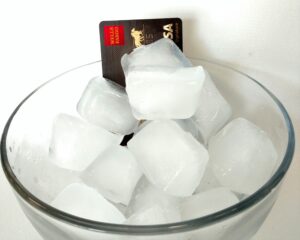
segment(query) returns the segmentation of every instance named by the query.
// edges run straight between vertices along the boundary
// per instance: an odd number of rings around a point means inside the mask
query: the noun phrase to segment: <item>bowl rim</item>
[[[50,206],[29,192],[19,181],[13,172],[8,160],[6,142],[7,137],[10,125],[18,111],[27,100],[36,92],[47,84],[68,73],[87,66],[100,63],[101,61],[96,61],[76,67],[62,73],[43,83],[22,100],[9,117],[3,131],[1,139],[1,159],[3,170],[10,184],[13,188],[24,201],[35,209],[55,219],[72,225],[78,227],[93,231],[114,234],[137,235],[149,235],[170,234],[195,230],[227,219],[236,215],[255,205],[263,199],[281,182],[289,167],[293,158],[295,143],[295,136],[292,122],[283,104],[278,100],[276,96],[260,83],[249,75],[233,68],[216,62],[198,58],[188,57],[192,60],[206,62],[242,75],[252,81],[264,90],[271,98],[277,106],[283,115],[288,133],[288,142],[284,157],[279,167],[270,179],[259,189],[254,193],[240,202],[230,207],[206,216],[174,223],[151,225],[128,225],[100,222],[82,218],[67,213]]]

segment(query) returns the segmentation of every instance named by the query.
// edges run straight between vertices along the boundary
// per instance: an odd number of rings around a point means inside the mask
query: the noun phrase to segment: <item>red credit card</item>
[[[182,21],[178,18],[165,18],[161,19],[150,19],[128,20],[102,21],[99,26],[101,45],[101,53],[103,77],[107,78],[125,87],[125,78],[120,61],[122,56],[126,53],[128,53],[138,46],[149,44],[163,37],[172,39],[182,51],[183,44],[182,35]]]

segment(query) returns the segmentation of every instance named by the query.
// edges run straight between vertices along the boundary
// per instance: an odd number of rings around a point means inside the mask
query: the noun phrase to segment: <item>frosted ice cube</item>
[[[129,104],[127,95],[124,88],[110,81],[103,78],[97,77],[91,80],[84,91],[78,104],[77,109],[81,116],[90,122],[97,125],[101,126],[106,129],[112,132],[121,134],[125,135],[133,132],[133,130],[137,125],[137,120],[133,117],[130,105]]]
[[[125,147],[119,146],[112,146],[105,151],[97,157],[91,165],[83,172],[82,177],[83,181],[87,184],[97,189],[103,196],[112,201],[118,203],[122,203],[126,205],[129,203],[132,193],[139,179],[142,175],[141,171],[138,166],[135,158],[131,152]]]
[[[66,187],[54,200],[51,204],[53,207],[57,208],[62,211],[66,212],[73,215],[91,220],[112,223],[122,223],[126,220],[124,216],[118,209],[95,190],[83,184],[79,183],[75,183]]]
[[[185,199],[181,204],[181,209],[182,219],[187,220],[202,217],[224,209],[229,207],[239,202],[238,198],[227,188],[215,188],[192,196]]]
[[[186,58],[182,52],[172,40],[163,38],[151,44],[141,46],[135,49],[134,49],[132,53],[123,55],[121,59],[121,64],[126,77],[128,72],[137,67],[147,67],[151,66],[168,67],[188,67],[192,66],[191,62]]]
[[[65,114],[61,114],[56,117],[53,126],[52,138],[50,146],[50,155],[53,163],[63,168],[78,171],[82,171],[100,154],[110,146],[119,144],[122,140],[122,136],[111,133],[100,127],[90,124],[70,115]]]
[[[217,132],[220,128],[224,126],[229,119],[231,115],[232,111],[230,106],[218,90],[209,75],[207,71],[205,71],[205,79],[200,96],[199,105],[193,119],[198,126],[205,142],[207,142],[210,136]]]
[[[242,118],[237,118],[226,125],[218,134],[211,138],[209,145],[209,150],[211,161],[213,165],[213,169],[216,176],[222,185],[227,187],[234,191],[246,194],[251,194],[260,188],[270,177],[273,172],[276,165],[277,153],[271,141],[265,132],[255,125],[247,120]]]
[[[137,186],[133,194],[132,198],[128,207],[126,211],[126,216],[130,216],[126,222],[128,224],[144,225],[145,224],[160,224],[180,221],[181,219],[179,207],[180,198],[175,197],[168,195],[162,191],[156,188],[148,182],[146,178],[142,177]]]
[[[210,161],[207,166],[204,173],[203,177],[199,185],[196,189],[194,193],[195,194],[209,190],[214,188],[221,187],[221,185],[217,178],[216,177],[213,171],[211,161]]]
[[[204,172],[209,157],[206,149],[196,140],[190,134],[185,132],[177,123],[171,120],[156,120],[149,123],[136,134],[128,143],[129,150],[134,154],[141,167],[142,170],[150,182],[160,189],[172,195],[179,196],[187,196],[191,195],[199,184]]]
[[[135,118],[139,119],[146,119],[150,120],[157,119],[185,119],[191,117],[195,112],[198,106],[200,94],[205,77],[204,69],[199,66],[197,67],[175,68],[149,67],[139,68],[129,71],[126,80],[126,89]]]

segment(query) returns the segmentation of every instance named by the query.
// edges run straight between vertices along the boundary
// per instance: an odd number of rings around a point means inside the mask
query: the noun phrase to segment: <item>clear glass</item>
[[[68,71],[50,80],[34,91],[20,103],[9,119],[3,133],[1,144],[1,153],[3,169],[11,185],[24,212],[33,225],[45,240],[94,240],[125,239],[194,240],[198,239],[213,240],[246,240],[251,238],[257,231],[270,211],[277,197],[279,188],[293,158],[295,140],[292,123],[284,107],[275,96],[259,83],[247,75],[230,68],[203,60],[191,59],[195,64],[204,66],[212,76],[217,86],[233,108],[233,117],[243,116],[250,120],[267,132],[277,149],[279,156],[278,168],[268,182],[255,193],[233,206],[210,215],[187,221],[161,225],[137,226],[130,226],[98,222],[74,216],[54,208],[47,204],[53,197],[59,189],[48,188],[50,181],[58,181],[58,185],[63,183],[47,172],[35,171],[43,154],[35,152],[30,147],[22,144],[22,139],[30,137],[35,145],[47,140],[48,130],[55,115],[61,112],[77,115],[76,104],[85,86],[92,77],[102,75],[100,62],[91,63]],[[26,156],[19,157],[17,152],[26,146]],[[57,168],[52,171],[59,171]]]

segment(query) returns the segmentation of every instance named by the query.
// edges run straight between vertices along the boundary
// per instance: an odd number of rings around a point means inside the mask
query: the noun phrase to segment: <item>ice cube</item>
[[[140,121],[139,122],[138,127],[135,129],[134,134],[136,134],[143,128],[151,122],[151,121],[142,120]]]
[[[79,182],[80,180],[76,173],[69,170],[60,168],[52,163],[49,158],[49,143],[45,144],[45,142],[40,143],[32,142],[32,139],[25,136],[20,145],[19,144],[15,150],[15,156],[13,160],[14,162],[12,166],[14,173],[25,188],[37,197],[43,201],[48,203],[53,200],[62,189],[68,185],[75,182]]]
[[[139,68],[129,71],[126,80],[126,89],[135,118],[140,119],[154,120],[155,119],[183,119],[190,118],[195,112],[199,104],[200,94],[205,77],[204,69],[198,65],[197,67],[175,68],[149,67]]]
[[[183,220],[188,220],[205,216],[219,211],[229,207],[239,202],[238,198],[232,193],[229,189],[221,187],[222,188],[217,188],[209,190],[187,198],[182,202],[181,207],[181,212]]]
[[[77,109],[81,116],[91,123],[98,125],[112,132],[121,134],[125,135],[133,132],[133,130],[137,125],[138,121],[133,117],[130,105],[129,104],[127,95],[124,88],[110,81],[103,78],[97,77],[91,80],[84,91],[78,104]]]
[[[195,194],[209,190],[214,188],[221,187],[221,185],[217,178],[216,177],[213,171],[211,161],[210,161],[207,166],[204,173],[203,177],[199,185],[196,189],[194,193]]]
[[[166,67],[188,67],[192,66],[191,62],[186,58],[182,52],[172,40],[165,38],[163,38],[151,44],[141,46],[135,49],[134,49],[132,53],[123,55],[121,59],[121,64],[126,77],[128,72],[137,67],[147,67],[151,66]]]
[[[234,191],[246,194],[251,194],[257,190],[269,179],[273,172],[276,165],[277,153],[271,141],[265,132],[255,125],[247,120],[242,118],[236,118],[225,126],[218,134],[211,138],[209,145],[209,152],[214,172],[216,176],[222,185],[227,187]]]
[[[158,188],[174,196],[187,196],[191,195],[199,184],[204,172],[209,157],[207,151],[203,146],[203,145],[193,138],[190,133],[186,133],[175,121],[169,120],[156,120],[149,123],[136,134],[128,143],[129,150],[134,154],[148,180]]]
[[[197,124],[202,134],[202,137],[206,143],[211,135],[215,133],[224,126],[231,116],[232,111],[230,106],[218,90],[209,75],[207,71],[205,71],[205,78],[199,101],[199,105],[195,114],[193,117],[194,122]]]
[[[103,196],[112,201],[118,203],[122,203],[126,205],[129,203],[132,193],[139,179],[142,175],[141,171],[138,166],[135,158],[131,152],[125,147],[119,146],[112,146],[105,151],[97,157],[91,165],[83,172],[82,177],[83,181],[90,186],[96,188]]]
[[[204,141],[202,137],[202,135],[198,126],[195,122],[193,118],[188,118],[190,119],[183,119],[175,120],[178,125],[185,131],[191,134],[194,138],[198,140],[199,142],[204,143]]]
[[[204,143],[201,133],[198,126],[191,117],[188,119],[182,119],[174,120],[183,130],[189,133],[196,139],[201,143]],[[135,130],[135,134],[138,132],[148,124],[152,121],[144,121],[139,124],[139,125]]]
[[[121,203],[116,203],[112,201],[109,202],[111,203],[125,216],[126,211],[127,207],[127,206]]]
[[[110,146],[119,144],[123,136],[114,134],[102,128],[85,122],[78,118],[65,114],[61,114],[56,117],[53,126],[52,138],[50,146],[50,154],[52,162],[61,167],[64,168],[77,171],[82,171],[100,154]]]
[[[130,216],[126,222],[128,224],[142,225],[147,224],[160,224],[180,221],[181,219],[179,207],[180,198],[175,197],[168,195],[162,191],[156,188],[148,182],[146,178],[142,177],[138,183],[134,192],[132,198],[128,207],[126,211],[126,216]]]
[[[54,207],[60,210],[79,217],[85,218],[91,220],[111,223],[115,223],[119,224],[125,222],[125,217],[118,209],[95,190],[81,183],[75,183],[66,187],[54,200],[51,204]]]
[[[125,224],[132,225],[148,225],[159,224],[170,223],[164,214],[164,210],[162,207],[155,205],[150,207],[136,213],[130,216],[125,222]]]

